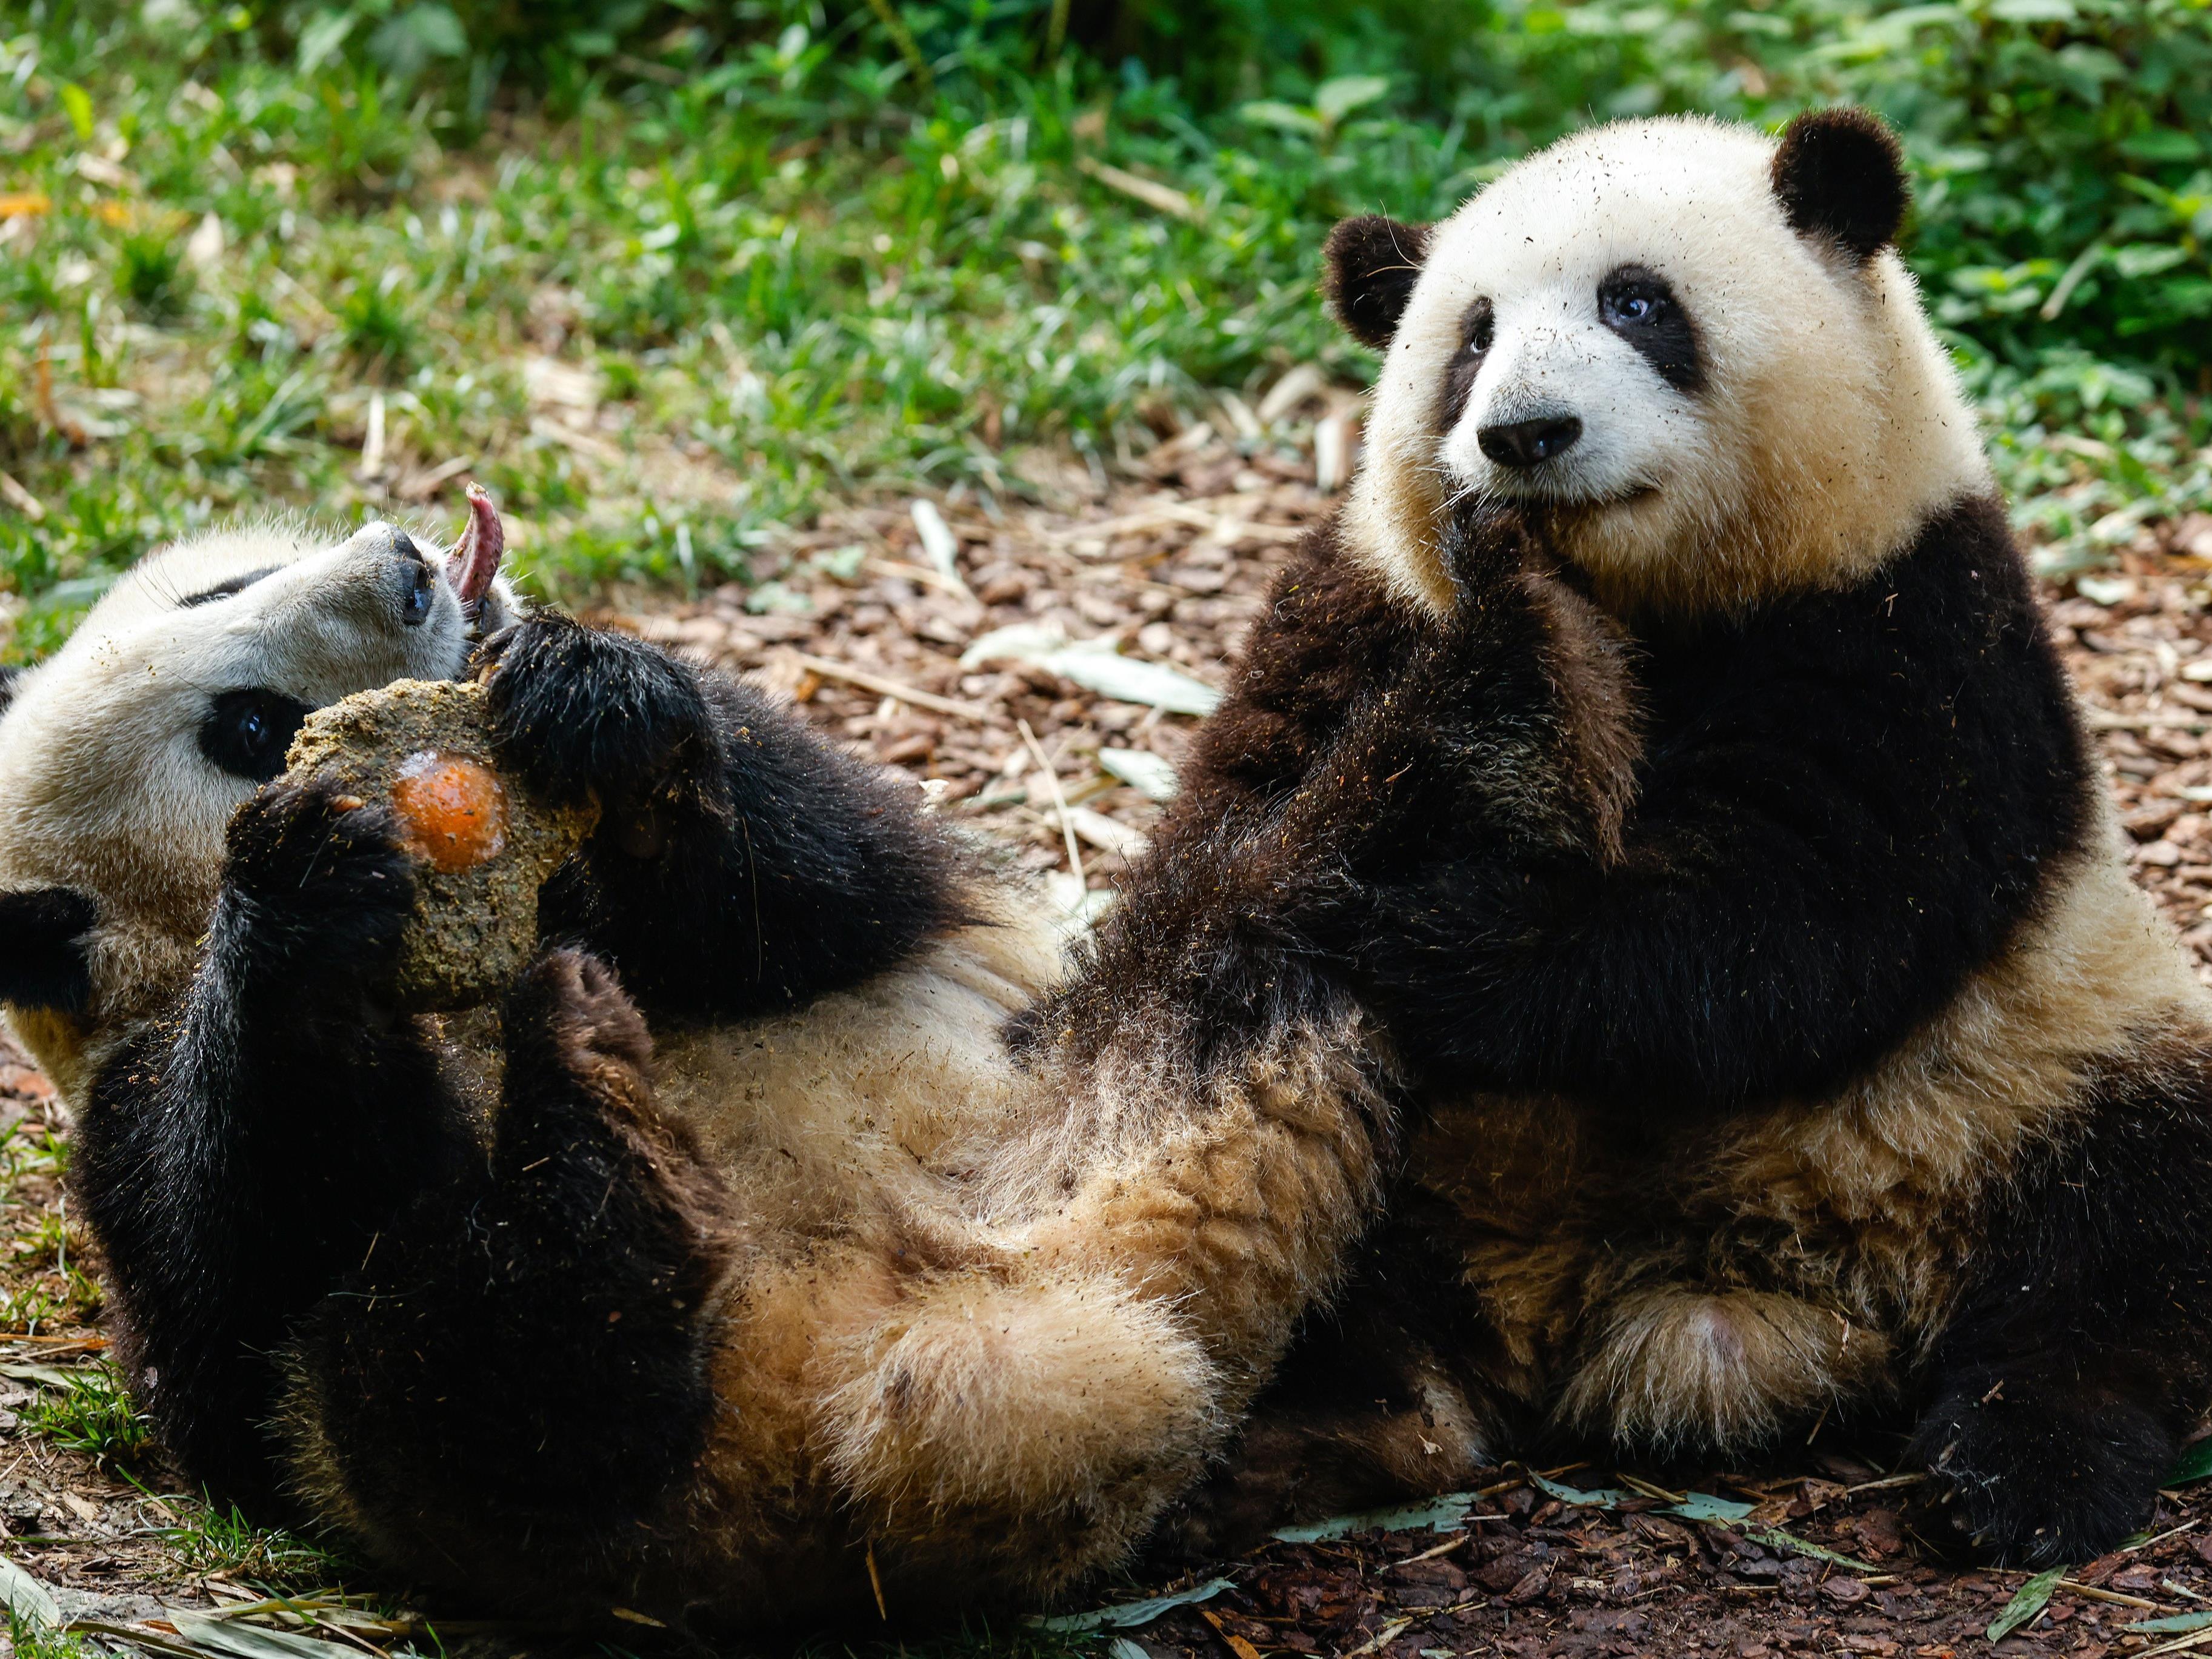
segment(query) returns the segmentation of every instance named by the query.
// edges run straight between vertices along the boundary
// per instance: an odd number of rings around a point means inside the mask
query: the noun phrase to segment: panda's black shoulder
[[[1996,909],[2014,917],[2025,912],[2054,860],[2085,847],[2094,834],[2098,782],[2067,676],[1998,497],[1977,492],[1929,516],[1899,554],[1848,586],[1772,601],[1741,618],[1713,619],[1647,637],[1644,659],[1655,717],[1654,745],[1694,742],[1715,766],[1753,775],[1771,758],[1775,777],[1801,776],[1803,759],[1851,799],[1875,804],[1887,835],[1936,848],[1963,883],[1995,883],[2008,895]],[[1808,825],[1870,821],[1802,801]]]

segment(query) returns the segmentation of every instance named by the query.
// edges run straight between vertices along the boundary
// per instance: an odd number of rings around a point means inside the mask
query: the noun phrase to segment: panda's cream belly
[[[908,1607],[943,1601],[989,1556],[1011,1511],[1027,1516],[1033,1559],[1065,1571],[1118,1558],[1223,1431],[1219,1370],[1176,1306],[1106,1246],[1073,1257],[1034,1241],[993,1178],[1006,1151],[1081,1108],[1054,1074],[1015,1066],[1002,1031],[1063,970],[1064,929],[1036,916],[956,933],[904,966],[845,993],[817,999],[799,1015],[660,1036],[654,1063],[656,1098],[687,1120],[726,1181],[742,1249],[724,1286],[710,1364],[725,1410],[702,1459],[683,1549],[684,1571],[738,1595],[768,1540],[779,1571],[865,1595],[862,1545],[888,1591]]]
[[[846,1231],[885,1206],[934,1209],[952,1201],[973,1166],[1018,1118],[1027,1087],[1003,1042],[1003,1026],[1063,971],[1064,932],[1046,915],[1037,913],[955,933],[900,967],[848,990],[819,997],[801,1012],[754,1021],[655,1034],[654,1088],[659,1104],[685,1119],[756,1215],[804,1236]]]
[[[1457,1211],[1464,1277],[1492,1328],[1492,1344],[1476,1365],[1483,1386],[1593,1431],[1641,1440],[1741,1445],[1835,1401],[1881,1395],[1939,1332],[1953,1305],[1983,1206],[2037,1147],[2094,1133],[2108,1079],[2212,1063],[2212,998],[2115,857],[2093,854],[2061,880],[2042,915],[1889,1059],[1838,1097],[1736,1113],[1692,1134],[1636,1132],[1632,1117],[1561,1097],[1479,1097],[1443,1104],[1413,1146],[1412,1165],[1421,1185]]]

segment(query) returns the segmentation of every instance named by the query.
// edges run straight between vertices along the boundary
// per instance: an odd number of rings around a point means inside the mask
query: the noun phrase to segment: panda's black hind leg
[[[651,1047],[642,1019],[606,967],[580,951],[548,951],[520,977],[506,1002],[507,1070],[489,1164],[480,1181],[430,1196],[380,1242],[356,1281],[319,1309],[298,1342],[291,1419],[302,1476],[386,1559],[405,1570],[532,1598],[603,1598],[687,1487],[715,1408],[708,1368],[715,1292],[733,1250],[720,1186],[682,1125],[656,1109],[646,1074]]]
[[[1930,1472],[1923,1531],[1932,1540],[2019,1565],[2043,1566],[2094,1559],[2148,1522],[2181,1447],[2212,1401],[2212,1066],[2191,1054],[2144,1074],[2106,1084],[2071,1144],[2052,1149],[2014,1180],[1990,1222],[1980,1271],[1937,1347],[1912,1450]]]

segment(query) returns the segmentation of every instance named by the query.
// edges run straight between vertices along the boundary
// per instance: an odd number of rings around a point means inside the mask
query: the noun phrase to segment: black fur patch
[[[1323,294],[1340,325],[1361,343],[1379,351],[1388,348],[1420,272],[1431,234],[1430,226],[1408,224],[1370,214],[1340,221],[1331,231],[1324,246]]]
[[[21,665],[0,665],[0,713],[3,713],[12,703],[19,689],[21,678],[27,671]]]
[[[244,807],[230,827],[233,880],[219,899],[201,971],[180,1018],[151,1030],[96,1079],[79,1121],[70,1177],[75,1197],[106,1252],[122,1358],[167,1447],[199,1482],[264,1512],[280,1512],[281,1472],[264,1431],[277,1397],[275,1357],[296,1321],[360,1263],[375,1237],[421,1189],[447,1182],[471,1146],[421,1036],[364,998],[392,969],[413,897],[409,860],[377,808],[340,811],[330,789],[277,787]]]
[[[1638,351],[1668,385],[1688,394],[1702,390],[1705,380],[1697,325],[1664,278],[1644,266],[1631,264],[1615,269],[1600,284],[1597,298],[1601,322]]]
[[[555,617],[537,617],[486,645],[490,698],[501,748],[534,786],[564,800],[596,793],[606,814],[582,856],[560,871],[540,902],[544,936],[580,941],[616,963],[627,989],[649,1010],[730,1018],[795,1005],[822,991],[854,983],[908,956],[923,939],[964,921],[965,870],[946,836],[919,814],[917,799],[878,773],[830,749],[763,696],[723,677],[706,676],[651,646]]]
[[[296,1364],[311,1383],[324,1442],[374,1537],[400,1566],[512,1602],[526,1597],[592,1616],[634,1594],[621,1583],[626,1553],[648,1550],[690,1484],[715,1405],[707,1364],[714,1290],[730,1251],[719,1219],[719,1188],[683,1126],[656,1113],[643,1075],[651,1048],[642,1020],[602,965],[571,951],[542,957],[515,988],[504,1010],[508,1063],[490,1167],[429,1196],[395,1224],[342,1296],[325,1301],[302,1333]]]
[[[53,887],[0,893],[0,1000],[21,1007],[76,1012],[89,1000],[91,986],[81,939],[99,921],[94,901],[72,889]]]
[[[217,766],[234,775],[258,782],[270,781],[283,769],[285,752],[312,709],[298,699],[264,688],[243,688],[217,694],[202,720],[197,735],[200,751]]]
[[[1839,106],[1802,114],[1787,125],[1772,162],[1772,184],[1791,227],[1802,234],[1829,238],[1862,264],[1894,238],[1910,204],[1911,194],[1898,139],[1880,118],[1856,106]]]
[[[1202,1054],[1218,1045],[1235,1052],[1277,1022],[1327,1006],[1343,982],[1282,929],[1289,903],[1328,869],[1328,848],[1285,842],[1279,823],[1298,782],[1317,766],[1358,706],[1391,676],[1420,637],[1421,622],[1340,556],[1334,524],[1322,527],[1274,583],[1268,619],[1253,633],[1236,692],[1201,729],[1196,751],[1182,769],[1182,791],[1146,859],[1092,941],[1089,968],[1019,1023],[1015,1036],[1024,1045],[1059,1042],[1079,1062],[1112,1038],[1139,1006],[1156,1005],[1189,1027]]]
[[[1437,430],[1447,433],[1456,426],[1463,412],[1494,336],[1494,307],[1488,297],[1478,297],[1469,307],[1463,319],[1461,345],[1447,370],[1437,418]]]
[[[2095,1558],[2149,1519],[2155,1496],[2212,1394],[2212,1054],[2153,1050],[2150,1060],[2093,1091],[2077,1139],[2042,1154],[2000,1195],[1972,1284],[1936,1351],[1914,1452],[1929,1466],[1936,1501],[1923,1531],[2012,1563],[2036,1567]]]
[[[1714,1106],[1829,1092],[1880,1057],[2001,948],[2043,896],[2050,871],[2090,834],[2094,785],[2068,690],[1998,502],[1979,499],[1940,517],[1888,570],[1850,590],[1776,601],[1745,618],[1641,634],[1636,640],[1649,716],[1646,757],[1618,863],[1470,845],[1446,821],[1403,818],[1379,799],[1365,803],[1376,825],[1346,902],[1303,926],[1355,962],[1359,980],[1411,1059],[1456,1085]]]
[[[234,576],[179,600],[178,609],[194,608],[234,596],[276,572],[281,566],[267,566]]]

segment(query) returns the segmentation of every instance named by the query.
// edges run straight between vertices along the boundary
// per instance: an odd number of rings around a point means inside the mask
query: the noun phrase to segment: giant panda
[[[1018,1064],[1005,1033],[1063,970],[1063,925],[989,854],[754,690],[619,634],[518,607],[497,579],[497,514],[482,500],[453,554],[381,521],[341,539],[296,526],[221,531],[149,556],[115,585],[60,653],[11,682],[0,739],[0,997],[73,1113],[72,1206],[102,1246],[118,1352],[137,1401],[189,1480],[253,1515],[327,1528],[376,1564],[483,1605],[718,1630],[1049,1599],[1126,1557],[1227,1435],[1310,1303],[1342,1267],[1379,1166],[1380,1106],[1332,1039],[1194,1075],[1133,1032],[1119,1064],[1080,1073]],[[288,742],[309,710],[392,678],[484,678],[503,769],[550,800],[599,803],[599,830],[540,896],[543,951],[490,1008],[403,1015],[391,993],[417,884],[386,808],[282,775]]]
[[[1695,118],[1636,120],[1589,130],[1520,161],[1439,224],[1353,219],[1329,238],[1326,287],[1339,318],[1384,359],[1347,505],[1286,568],[1194,757],[1186,792],[1080,973],[1030,1020],[1036,1048],[1079,1063],[1147,997],[1224,1052],[1270,1041],[1287,995],[1326,1007],[1400,1126],[1392,1185],[1345,1294],[1310,1321],[1226,1466],[1182,1512],[1185,1539],[1216,1547],[1282,1522],[1461,1486],[1476,1468],[1544,1448],[1728,1458],[1847,1421],[1899,1425],[1926,1479],[1927,1535],[2022,1565],[2090,1559],[2139,1524],[2212,1392],[2212,1000],[2121,864],[2097,769],[1962,395],[1893,243],[1909,200],[1896,143],[1875,117],[1844,108],[1802,116],[1779,137]]]

